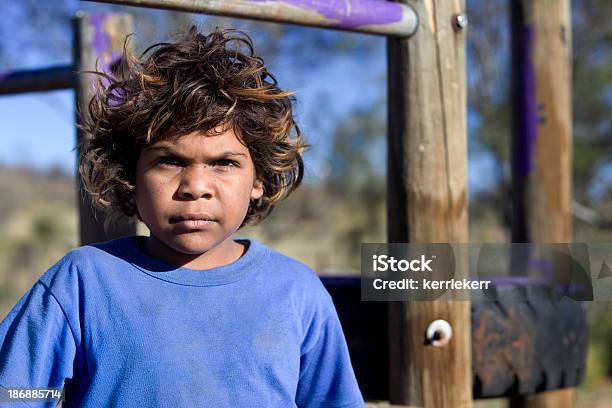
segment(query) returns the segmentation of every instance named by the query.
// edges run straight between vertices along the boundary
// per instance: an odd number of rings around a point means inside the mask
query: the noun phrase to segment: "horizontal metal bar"
[[[418,27],[418,17],[414,9],[407,5],[402,3],[383,0],[85,0],[132,6],[167,9],[216,15],[321,27],[349,31],[391,36],[406,37],[412,35]]]
[[[76,83],[76,75],[72,66],[59,66],[44,69],[28,70],[12,71],[0,73],[0,95],[16,94],[21,93],[47,91],[62,89],[73,88]]]

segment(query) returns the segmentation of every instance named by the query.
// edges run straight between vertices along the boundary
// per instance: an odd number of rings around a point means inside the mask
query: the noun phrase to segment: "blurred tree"
[[[574,193],[577,201],[589,201],[588,192],[592,182],[600,171],[606,171],[604,166],[612,163],[612,92],[612,22],[612,2],[605,0],[572,0],[573,24],[573,75],[574,145]]]
[[[587,193],[595,176],[612,160],[612,125],[609,113],[612,109],[612,26],[608,23],[612,18],[612,2],[604,0],[572,0],[573,55],[574,191],[575,198],[580,201],[588,201]],[[468,33],[468,53],[469,105],[477,123],[473,129],[471,141],[493,153],[498,163],[500,183],[497,192],[503,196],[507,194],[509,173],[510,117],[509,87],[510,83],[509,44],[510,40],[508,6],[510,0],[467,0],[470,13],[470,29]]]
[[[346,254],[358,254],[362,242],[384,242],[386,228],[385,207],[386,198],[385,179],[386,170],[385,141],[386,101],[382,98],[366,106],[358,107],[349,112],[337,126],[333,136],[333,146],[329,154],[330,174],[325,183],[324,190],[335,202],[350,203],[350,212],[338,211],[335,222],[338,228],[336,243],[336,248]],[[352,265],[355,269],[359,269],[358,259],[354,256]]]

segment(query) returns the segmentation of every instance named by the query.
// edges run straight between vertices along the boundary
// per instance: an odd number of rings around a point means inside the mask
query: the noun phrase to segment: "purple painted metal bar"
[[[218,15],[320,27],[374,34],[405,37],[411,35],[416,31],[418,24],[418,17],[414,9],[404,3],[382,0],[211,0],[198,2],[191,0],[86,0],[100,2],[144,7],[168,9]]]
[[[330,26],[341,28],[352,29],[370,25],[380,25],[396,23],[402,21],[402,4],[376,0],[345,1],[341,0],[277,0],[276,2],[281,3],[299,8],[307,12],[312,12],[320,15],[331,22]],[[270,0],[250,0],[256,3],[270,3]]]
[[[60,66],[43,69],[14,71],[0,73],[0,95],[5,95],[32,92],[37,92],[71,88],[75,87],[76,81],[76,75],[72,66]]]

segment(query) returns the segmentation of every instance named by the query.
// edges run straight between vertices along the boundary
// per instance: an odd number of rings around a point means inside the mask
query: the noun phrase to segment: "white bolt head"
[[[457,28],[462,29],[468,26],[468,19],[466,15],[464,14],[457,14],[455,17],[455,23]]]

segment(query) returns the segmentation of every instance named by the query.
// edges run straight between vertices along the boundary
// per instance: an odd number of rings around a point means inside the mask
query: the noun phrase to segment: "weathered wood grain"
[[[571,207],[571,134],[572,130],[571,97],[571,21],[569,0],[520,0],[513,3],[513,45],[515,77],[514,113],[516,122],[513,131],[513,190],[514,197],[513,241],[524,242],[570,242],[572,238]],[[512,397],[510,407],[540,408],[549,407],[569,408],[575,406],[575,388],[567,389],[533,395]]]
[[[457,0],[424,1],[408,0],[419,16],[419,27],[415,35],[409,39],[388,39],[389,116],[388,141],[388,242],[468,242],[467,196],[466,82],[465,77],[465,30],[454,25],[456,16],[465,12],[464,2]],[[428,407],[470,407],[472,403],[470,336],[470,304],[466,301],[393,302],[389,304],[390,378],[390,402]],[[437,319],[444,319],[453,326],[453,338],[447,347],[436,347],[426,344],[424,334],[429,323]]]

